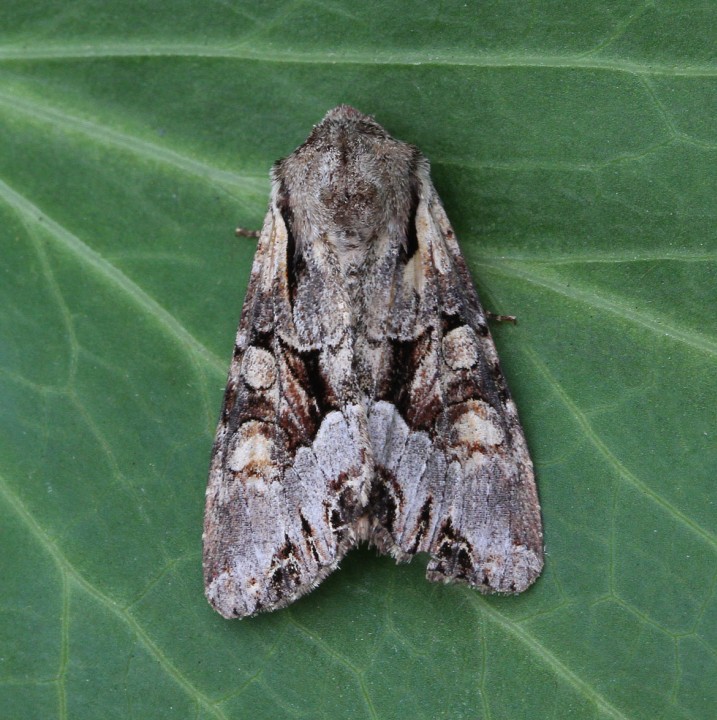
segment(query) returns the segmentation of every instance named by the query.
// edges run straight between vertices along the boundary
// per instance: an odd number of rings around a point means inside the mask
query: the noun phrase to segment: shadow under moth
[[[271,202],[260,235],[237,336],[212,457],[206,500],[203,561],[206,596],[223,617],[241,617],[281,608],[317,586],[358,542],[365,541],[402,562],[421,552],[429,553],[428,580],[466,583],[484,592],[519,593],[540,574],[543,563],[541,518],[531,461],[515,407],[502,373],[486,319],[452,229],[430,179],[428,162],[416,148],[393,138],[371,118],[344,104],[330,111],[300,147],[273,167]]]

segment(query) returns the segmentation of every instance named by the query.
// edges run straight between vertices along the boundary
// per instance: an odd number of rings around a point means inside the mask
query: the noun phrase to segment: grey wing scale
[[[466,266],[438,196],[425,173],[416,215],[420,277],[416,280],[415,262],[405,265],[423,301],[414,321],[414,335],[406,334],[406,325],[389,331],[386,342],[394,348],[389,367],[402,369],[387,375],[369,412],[369,427],[377,474],[372,494],[373,542],[382,550],[404,560],[421,551],[431,555],[426,576],[431,580],[467,583],[486,592],[520,592],[533,582],[542,568],[542,539],[539,507],[532,466],[515,407],[499,365],[497,354]]]

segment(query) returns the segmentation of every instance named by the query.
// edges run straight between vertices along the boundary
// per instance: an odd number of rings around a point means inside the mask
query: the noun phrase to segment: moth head
[[[346,104],[342,104],[328,111],[322,121],[322,123],[327,121],[348,122],[354,120],[358,120],[374,124],[381,130],[385,132],[373,119],[372,117],[364,114],[355,108]]]
[[[317,232],[329,238],[340,247],[360,251],[387,233],[410,236],[422,172],[427,173],[427,164],[415,147],[395,139],[372,118],[345,104],[330,110],[296,151],[275,165],[273,174],[276,185],[280,188],[281,200],[298,246],[317,237]]]

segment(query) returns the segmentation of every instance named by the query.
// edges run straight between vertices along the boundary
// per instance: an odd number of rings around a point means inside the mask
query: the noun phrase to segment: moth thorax
[[[335,181],[323,187],[319,195],[319,201],[323,206],[324,213],[329,224],[335,228],[337,235],[343,234],[353,241],[369,242],[371,238],[384,223],[386,211],[385,203],[379,185],[364,177],[356,177],[354,186],[348,185],[341,181]]]
[[[337,232],[329,235],[329,239],[334,245],[335,251],[343,272],[346,277],[357,276],[365,264],[372,240],[371,234],[367,233],[363,237],[360,233],[343,232],[337,228]]]

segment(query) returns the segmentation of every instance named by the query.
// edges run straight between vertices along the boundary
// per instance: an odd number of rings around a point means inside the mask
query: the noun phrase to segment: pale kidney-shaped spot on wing
[[[247,385],[256,390],[268,388],[274,384],[276,377],[276,364],[274,359],[270,353],[265,350],[251,345],[246,351],[242,359],[241,372],[243,378]]]
[[[454,329],[445,335],[442,343],[444,359],[448,366],[455,370],[472,368],[478,361],[479,353],[475,333],[469,326],[465,325]]]
[[[457,419],[454,426],[457,443],[470,447],[476,444],[484,447],[501,445],[505,438],[498,414],[491,406],[481,401],[473,400],[466,404],[466,409]]]
[[[256,421],[251,421],[246,423],[238,430],[233,439],[228,453],[227,464],[231,471],[240,475],[245,482],[259,483],[264,482],[269,483],[277,478],[278,470],[273,459],[274,443],[270,435],[271,427],[264,423]]]

